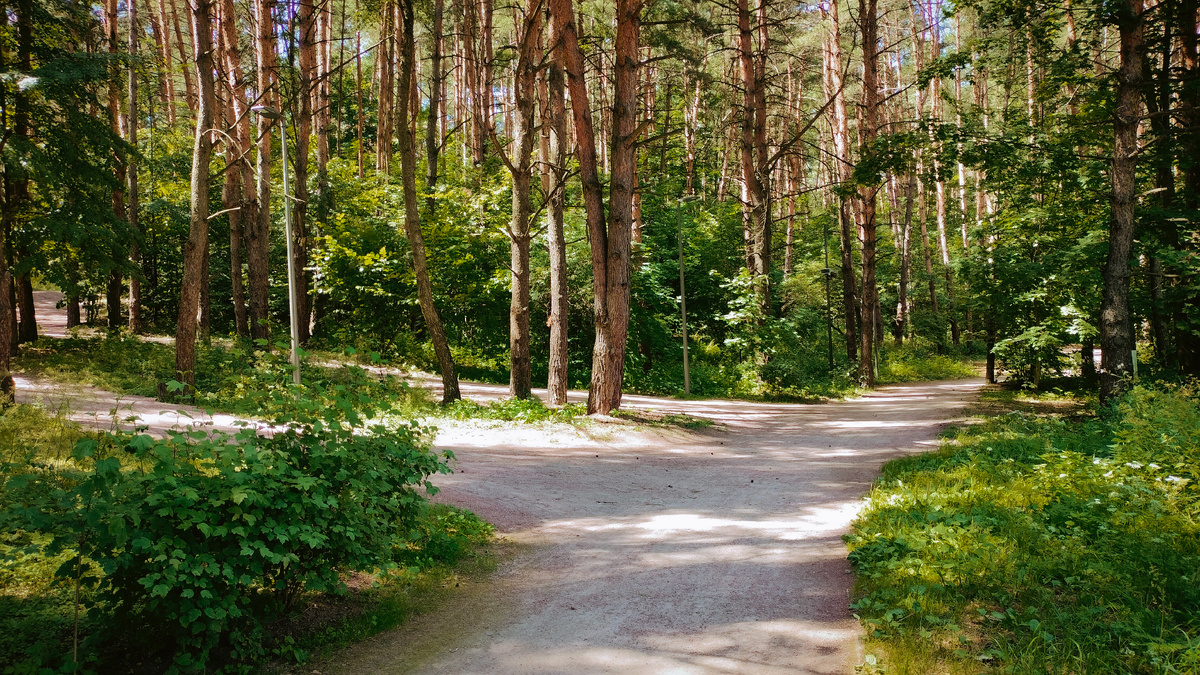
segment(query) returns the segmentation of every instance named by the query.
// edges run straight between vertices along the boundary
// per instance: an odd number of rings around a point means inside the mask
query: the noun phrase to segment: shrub
[[[74,458],[80,469],[70,475],[29,473],[11,477],[5,490],[17,503],[12,510],[30,529],[54,535],[45,552],[77,551],[58,571],[60,578],[79,579],[93,562],[100,570],[94,610],[112,611],[129,621],[146,621],[175,639],[175,668],[204,668],[218,647],[237,657],[254,656],[262,647],[258,639],[263,621],[291,608],[304,591],[337,591],[340,571],[392,568],[394,545],[407,539],[425,501],[418,491],[437,492],[427,477],[447,470],[451,454],[437,455],[427,446],[425,430],[414,423],[388,428],[363,421],[373,410],[357,396],[335,389],[302,401],[274,428],[244,430],[234,435],[217,432],[175,432],[160,441],[147,436],[86,438],[75,445]],[[117,439],[121,451],[113,453],[110,444]]]

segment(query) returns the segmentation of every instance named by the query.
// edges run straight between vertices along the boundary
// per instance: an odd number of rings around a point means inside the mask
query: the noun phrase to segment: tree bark
[[[127,185],[127,210],[126,219],[134,236],[134,241],[130,245],[130,258],[134,268],[129,281],[128,325],[131,333],[140,334],[144,329],[141,317],[140,253],[136,240],[139,229],[138,169],[135,152],[128,157],[126,173]],[[137,70],[131,62],[127,72],[127,107],[126,140],[136,150],[139,123]],[[138,37],[139,30],[136,0],[131,0],[127,4],[129,26],[127,47],[129,54],[136,56],[139,52]]]
[[[257,122],[258,150],[257,217],[251,219],[247,213],[246,228],[247,277],[249,289],[249,310],[250,334],[253,340],[269,340],[269,250],[272,138],[275,121],[259,114]],[[257,89],[259,93],[259,104],[271,107],[277,105],[274,79],[276,42],[272,12],[276,0],[255,0]]]
[[[243,339],[251,334],[250,314],[248,314],[242,267],[242,251],[250,229],[259,227],[259,203],[255,185],[254,168],[249,156],[254,145],[251,131],[245,80],[238,40],[237,22],[233,0],[221,0],[220,49],[229,92],[229,104],[226,110],[230,134],[236,142],[226,144],[227,173],[223,195],[223,208],[232,209],[229,214],[230,236],[230,269],[236,334]]]
[[[427,265],[426,254],[417,201],[415,141],[409,122],[411,99],[407,94],[412,85],[414,54],[414,32],[413,0],[398,0],[398,10],[403,32],[399,37],[398,46],[400,54],[399,91],[405,93],[398,97],[399,122],[397,131],[405,212],[405,231],[411,247],[420,307],[439,363],[443,386],[443,403],[448,403],[461,398],[454,364],[446,336],[433,300],[432,288]]]
[[[827,99],[833,97],[832,116],[834,160],[837,164],[835,179],[847,186],[852,180],[852,166],[849,147],[849,127],[843,87],[839,9],[838,0],[830,0],[827,16],[830,23],[830,30],[826,40],[823,55]],[[859,316],[853,255],[854,232],[849,203],[845,197],[839,197],[839,214],[841,249],[841,274],[843,290],[843,307],[847,358],[850,363],[858,362],[859,346],[858,332]]]
[[[394,0],[384,0],[381,7],[380,34],[380,44],[376,49],[375,64],[379,86],[376,133],[376,171],[380,173],[390,172],[393,132],[393,103],[395,96],[393,64],[395,41]]]
[[[357,151],[357,177],[360,179],[364,178],[364,132],[365,114],[363,96],[362,57],[362,50],[361,33],[356,33],[355,39],[356,95],[356,129]]]
[[[596,336],[593,351],[591,383],[589,389],[588,413],[601,414],[620,408],[626,344],[630,314],[631,246],[636,163],[637,105],[637,76],[640,60],[639,44],[641,0],[618,0],[616,9],[617,23],[614,57],[613,129],[610,154],[611,162],[608,228],[606,232],[591,234]]]
[[[547,69],[548,103],[543,123],[549,130],[548,156],[542,158],[549,166],[547,243],[550,267],[550,344],[548,382],[548,403],[557,407],[567,403],[568,373],[568,312],[566,247],[564,233],[565,188],[569,139],[566,134],[565,89],[562,39],[557,25],[551,22],[549,30],[550,57]]]
[[[211,16],[211,0],[192,0],[192,26],[198,102],[197,118],[191,176],[189,235],[183,250],[184,267],[175,340],[176,358],[176,377],[191,390],[195,385],[195,345],[197,329],[197,311],[199,307],[205,254],[208,248],[208,216],[209,168],[213,147],[210,131],[213,127],[214,93],[214,71]]]
[[[559,38],[560,59],[567,76],[577,143],[577,150],[593,269],[594,311],[597,327],[593,355],[592,378],[588,404],[588,413],[607,412],[619,406],[621,379],[623,375],[623,343],[622,339],[620,367],[616,374],[616,396],[612,395],[614,374],[605,358],[611,358],[609,346],[612,325],[607,314],[609,255],[611,244],[606,226],[601,185],[597,168],[595,137],[572,0],[550,0],[551,21]],[[628,261],[628,242],[624,252]]]
[[[439,163],[442,140],[438,102],[442,95],[445,77],[443,71],[443,42],[442,37],[444,16],[444,0],[434,0],[432,22],[430,86],[429,96],[430,106],[427,120],[425,140],[427,165],[426,178],[426,216],[432,220],[436,209],[436,198],[434,192],[439,180]]]
[[[292,265],[297,288],[295,307],[298,317],[298,343],[305,344],[310,338],[311,308],[309,293],[308,263],[310,194],[308,188],[309,158],[314,116],[314,100],[319,79],[317,68],[317,8],[314,0],[298,0],[296,21],[298,30],[298,113],[296,117],[296,141],[294,159],[295,176],[292,237],[293,241],[293,259],[288,263]]]
[[[186,50],[184,46],[185,42],[182,33],[176,0],[169,0],[170,19],[175,32],[175,42],[179,55],[179,60],[184,80],[185,102],[190,111],[196,112],[197,98],[196,89],[191,77],[191,71],[188,66]]]
[[[903,345],[904,334],[909,314],[909,303],[908,290],[911,274],[911,257],[910,252],[911,230],[914,202],[916,190],[916,175],[910,174],[906,183],[907,190],[904,216],[897,247],[900,258],[900,266],[898,288],[898,296],[895,325],[893,331],[895,344],[898,348]]]
[[[876,283],[876,200],[878,184],[859,185],[860,224],[863,236],[861,256],[862,276],[862,302],[860,379],[866,387],[875,387],[874,363],[876,319],[878,312],[878,291]],[[859,0],[859,20],[862,34],[863,66],[862,86],[863,92],[862,126],[860,130],[861,146],[860,156],[867,161],[874,153],[873,145],[879,125],[877,0]]]
[[[178,102],[175,90],[173,57],[171,49],[171,27],[173,20],[166,10],[165,0],[157,0],[158,19],[161,37],[161,56],[163,64],[167,103],[166,107],[169,125],[174,125],[177,118],[177,112],[176,107]]]
[[[744,94],[740,128],[740,163],[742,182],[741,195],[744,237],[747,243],[747,268],[753,279],[761,316],[765,319],[769,313],[769,255],[768,198],[763,181],[765,166],[765,100],[761,105],[759,99],[765,95],[764,84],[760,81],[759,62],[766,47],[765,43],[759,45],[759,53],[754,50],[748,0],[737,0],[738,28],[738,56],[740,84]],[[764,0],[759,0],[760,12]]]
[[[535,54],[541,31],[541,0],[527,0],[522,17],[514,16],[514,23],[520,22],[517,59],[513,80],[513,91],[516,109],[513,118],[513,156],[507,161],[512,177],[512,216],[509,230],[511,270],[510,333],[510,378],[509,393],[520,400],[529,398],[531,390],[530,324],[530,228],[532,177],[532,152],[537,132],[534,115],[536,99],[535,80],[540,63]]]
[[[123,137],[121,106],[121,72],[116,56],[120,50],[118,35],[118,0],[104,0],[104,18],[105,37],[109,56],[113,57],[109,67],[108,90],[108,109],[109,121],[113,134],[118,137]],[[112,250],[112,266],[109,271],[106,286],[106,308],[109,330],[115,330],[123,324],[121,308],[123,282],[119,260],[124,252]],[[113,213],[117,219],[124,220],[129,216],[125,201],[126,174],[125,157],[120,157],[115,165],[116,181],[111,194]]]
[[[1129,303],[1130,263],[1136,219],[1136,155],[1138,151],[1137,130],[1141,116],[1143,65],[1143,0],[1128,0],[1119,9],[1120,63],[1116,78],[1116,107],[1114,123],[1114,151],[1112,169],[1111,223],[1109,229],[1109,250],[1103,273],[1104,285],[1101,309],[1100,336],[1102,349],[1100,395],[1102,402],[1108,402],[1122,393],[1132,372],[1132,351],[1136,346]]]

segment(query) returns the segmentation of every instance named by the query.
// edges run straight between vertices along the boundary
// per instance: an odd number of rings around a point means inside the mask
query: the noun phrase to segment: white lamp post
[[[293,264],[294,260],[288,161],[287,156],[287,141],[285,117],[283,113],[271,107],[260,105],[251,107],[259,115],[268,119],[278,121],[281,135],[283,194],[285,217],[285,231],[287,258],[288,286],[291,348],[290,354],[293,367],[293,380],[296,385],[301,384],[300,364],[298,352],[299,318],[298,314],[295,272]]]

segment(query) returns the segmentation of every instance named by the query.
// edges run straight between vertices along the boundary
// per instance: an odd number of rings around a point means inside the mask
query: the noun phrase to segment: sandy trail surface
[[[434,479],[443,490],[437,499],[471,509],[490,522],[521,551],[488,580],[454,596],[443,608],[343,651],[317,668],[321,673],[524,674],[849,674],[859,659],[859,627],[847,608],[853,580],[842,538],[885,460],[935,447],[938,432],[976,399],[982,379],[888,386],[860,399],[820,405],[771,404],[720,400],[693,401],[626,395],[623,407],[682,413],[714,420],[719,427],[697,432],[602,423],[579,426],[444,422],[434,444],[456,452],[455,473]],[[196,408],[17,376],[18,401],[66,407],[71,417],[92,427],[149,427],[151,432],[197,424],[236,431],[236,419],[226,415],[211,417]],[[42,335],[65,336],[65,311],[55,308],[59,293],[35,293]],[[478,400],[505,397],[506,387],[463,382],[463,395]],[[417,375],[416,380],[440,394],[437,378]],[[570,392],[570,401],[586,400],[586,392]]]
[[[351,648],[318,667],[321,673],[392,673],[471,674],[498,673],[758,674],[851,673],[858,660],[858,626],[848,608],[852,579],[842,538],[883,461],[934,447],[939,430],[976,398],[981,379],[887,387],[860,399],[819,406],[627,397],[631,405],[713,418],[727,429],[696,432],[649,430],[597,424],[584,429],[492,428],[476,423],[444,428],[436,443],[457,453],[457,472],[438,479],[442,500],[474,510],[529,551],[503,566],[490,582],[451,601],[450,606]]]

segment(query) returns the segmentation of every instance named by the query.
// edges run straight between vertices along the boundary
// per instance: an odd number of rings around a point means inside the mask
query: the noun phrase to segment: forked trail
[[[657,675],[849,674],[857,660],[859,627],[847,608],[853,580],[841,538],[884,461],[935,447],[938,432],[976,398],[982,378],[886,387],[860,399],[816,406],[625,396],[625,406],[711,418],[723,428],[702,431],[650,430],[611,424],[507,427],[462,423],[443,428],[435,444],[457,454],[456,473],[436,477],[441,500],[474,510],[523,550],[485,583],[457,595],[441,609],[342,652],[318,668],[323,674],[414,673],[465,675],[543,673]],[[19,398],[68,405],[74,418],[95,426],[149,426],[152,431],[197,422],[219,428],[236,429],[232,416],[209,416],[131,395],[117,405],[106,391],[18,379]],[[39,295],[39,323],[48,334],[65,333],[65,317],[51,294]],[[502,398],[505,387],[463,382],[463,395],[477,399]]]
[[[440,479],[441,499],[470,509],[496,524],[505,537],[528,546],[527,552],[501,567],[490,583],[456,597],[445,608],[347,650],[320,667],[321,673],[419,673],[464,675],[505,673],[742,674],[851,673],[856,662],[858,627],[848,608],[852,579],[841,538],[882,463],[899,455],[934,448],[939,430],[975,399],[982,379],[890,386],[858,400],[820,405],[765,404],[729,401],[681,401],[630,396],[627,404],[710,417],[728,428],[697,433],[640,431],[600,424],[583,431],[497,430],[465,425],[444,430],[436,444],[456,451],[458,472]],[[503,389],[479,385],[474,395],[496,394]]]

